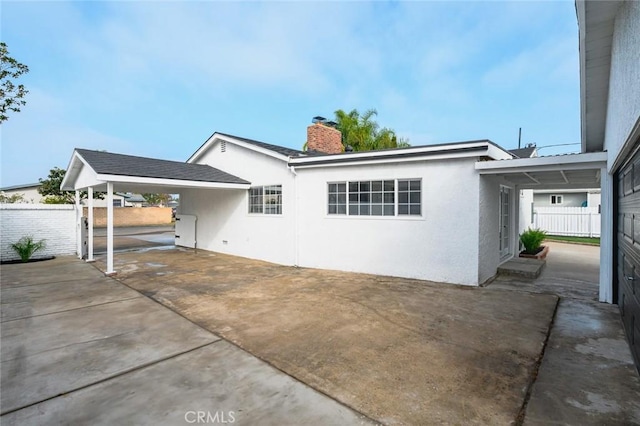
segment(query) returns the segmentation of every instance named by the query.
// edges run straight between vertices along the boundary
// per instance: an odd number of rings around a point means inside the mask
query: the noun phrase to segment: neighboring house
[[[144,197],[140,194],[136,194],[128,192],[126,193],[117,193],[116,195],[122,196],[123,198],[124,205],[118,206],[114,204],[114,207],[146,207],[147,203]],[[114,202],[115,204],[115,197]]]
[[[533,202],[535,207],[596,207],[600,205],[600,189],[566,189],[562,191],[552,190],[533,190]]]
[[[510,150],[509,152],[517,158],[534,158],[540,156],[538,155],[537,146],[534,144],[528,144],[525,148],[521,148]]]
[[[65,191],[89,188],[106,192],[109,200],[115,191],[159,192],[180,195],[177,228],[181,228],[179,244],[283,264],[390,275],[469,285],[480,285],[495,276],[498,265],[518,254],[519,213],[529,207],[522,199],[525,190],[552,190],[560,194],[569,190],[601,187],[601,234],[600,301],[618,303],[636,362],[640,362],[640,193],[640,1],[576,2],[580,44],[582,153],[538,158],[523,151],[515,155],[487,140],[482,140],[367,152],[342,152],[339,132],[319,122],[308,127],[309,153],[221,133],[214,133],[185,163],[78,149],[74,150],[62,187]],[[112,238],[107,238],[107,273],[114,273]]]
[[[44,198],[38,191],[41,185],[40,183],[18,185],[2,188],[0,190],[4,195],[10,196],[16,194],[22,195],[25,201],[23,202],[35,204],[44,202]],[[140,194],[124,193],[115,193],[113,200],[113,207],[142,207],[146,204],[146,200]],[[106,207],[106,200],[102,199],[94,199],[94,207]],[[86,199],[81,200],[81,204],[86,205],[87,203]]]
[[[38,191],[38,188],[42,185],[39,183],[28,184],[18,185],[0,188],[0,190],[5,196],[20,195],[23,197],[25,203],[40,203],[43,197]]]

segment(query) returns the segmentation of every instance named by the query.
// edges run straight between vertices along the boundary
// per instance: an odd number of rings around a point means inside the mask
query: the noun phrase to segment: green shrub
[[[529,228],[524,232],[520,236],[520,240],[524,247],[527,254],[535,254],[540,250],[541,244],[544,240],[546,236],[546,231],[539,229],[533,229]]]
[[[32,256],[36,252],[46,247],[45,240],[41,240],[35,243],[32,236],[26,236],[21,238],[18,242],[11,245],[12,249],[18,254],[23,262],[27,262]]]

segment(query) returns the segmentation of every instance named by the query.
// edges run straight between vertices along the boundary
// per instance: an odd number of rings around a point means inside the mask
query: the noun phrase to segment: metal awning
[[[521,189],[566,189],[597,188],[601,187],[601,173],[606,172],[607,156],[606,152],[571,154],[553,156],[477,162],[475,167],[481,175],[493,175],[503,178]]]

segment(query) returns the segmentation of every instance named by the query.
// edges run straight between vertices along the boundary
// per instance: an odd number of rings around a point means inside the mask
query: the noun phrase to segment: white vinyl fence
[[[597,207],[535,207],[534,212],[533,227],[542,229],[551,235],[591,237],[600,237],[601,226],[599,208]]]

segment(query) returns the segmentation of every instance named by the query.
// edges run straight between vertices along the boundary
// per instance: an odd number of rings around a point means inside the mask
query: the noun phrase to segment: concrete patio
[[[67,257],[44,262],[2,266],[1,404],[1,425],[106,424],[187,424],[202,413],[218,420],[240,424],[368,424],[368,419],[302,384],[237,347],[118,282],[105,276],[94,267],[74,258]]]
[[[596,302],[597,251],[584,251],[577,266],[572,247],[563,244],[553,247],[548,264],[538,281],[501,276],[486,288],[472,288],[378,276],[286,267],[208,252],[175,249],[120,253],[116,256],[117,280],[105,277],[93,266],[72,258],[22,265],[2,265],[2,415],[1,424],[184,424],[199,411],[222,417],[232,414],[236,424],[484,424],[632,424],[640,422],[640,383],[623,336],[616,307]]]

